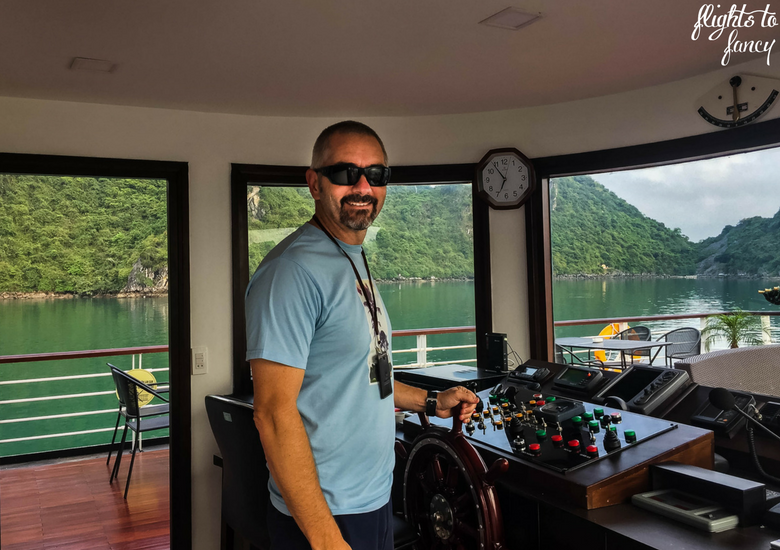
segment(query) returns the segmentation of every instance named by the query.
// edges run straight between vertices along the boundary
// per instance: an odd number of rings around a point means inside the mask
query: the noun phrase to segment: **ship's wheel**
[[[502,458],[497,459],[488,470],[484,461],[462,433],[460,420],[454,416],[452,430],[430,424],[426,415],[419,413],[423,430],[413,443],[408,455],[404,477],[404,496],[405,514],[408,521],[417,528],[421,538],[420,548],[435,550],[503,550],[503,531],[501,514],[494,483],[497,478],[508,469],[508,461]]]

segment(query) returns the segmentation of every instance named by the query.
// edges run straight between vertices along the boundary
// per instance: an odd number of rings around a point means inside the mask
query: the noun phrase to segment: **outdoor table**
[[[577,357],[573,349],[577,348],[591,350],[597,350],[616,351],[620,353],[621,361],[621,368],[626,369],[626,352],[632,352],[642,350],[650,350],[657,347],[666,347],[674,343],[673,342],[661,341],[628,340],[604,338],[602,341],[594,342],[593,338],[581,337],[564,337],[555,339],[555,344],[570,355],[573,359]]]

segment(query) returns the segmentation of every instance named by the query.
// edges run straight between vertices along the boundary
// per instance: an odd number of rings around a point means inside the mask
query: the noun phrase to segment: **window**
[[[480,228],[475,226],[471,183],[454,183],[447,173],[438,182],[427,169],[418,171],[427,178],[416,178],[410,182],[404,167],[394,168],[394,183],[389,186],[385,207],[367,233],[365,249],[373,275],[388,311],[394,331],[459,326],[476,326],[481,313],[475,307],[480,286],[480,274],[475,272],[475,239],[484,238]],[[243,355],[246,345],[243,332],[243,293],[249,278],[265,255],[281,240],[311,218],[315,206],[304,183],[305,168],[253,167],[234,165],[234,214],[239,220],[234,231],[234,255],[240,260],[234,263],[234,306],[241,311],[241,317],[236,316],[234,336],[236,343],[236,384],[251,393],[248,371]],[[476,337],[473,329],[466,333],[396,335],[393,340],[395,367],[419,364],[421,356],[415,352],[421,337],[429,350],[424,358],[429,366],[451,362],[474,364],[476,360]],[[483,214],[481,203],[476,216]],[[473,168],[459,173],[472,173]]]
[[[654,193],[671,201],[691,202],[677,195],[683,191],[679,187],[667,188],[652,180],[669,168],[631,168],[674,164],[691,159],[703,159],[704,166],[717,166],[724,161],[715,157],[732,154],[739,163],[756,155],[777,155],[771,151],[735,155],[740,152],[762,149],[780,141],[780,121],[774,120],[747,127],[671,141],[604,151],[538,159],[534,161],[540,179],[550,185],[541,185],[532,201],[532,207],[528,215],[530,267],[529,299],[531,303],[532,357],[541,358],[552,357],[554,336],[560,335],[552,325],[562,317],[574,315],[572,308],[582,311],[583,295],[590,301],[601,295],[601,303],[618,304],[633,310],[622,310],[617,314],[642,315],[644,306],[630,304],[650,301],[661,303],[669,280],[644,281],[641,292],[620,281],[596,280],[583,282],[578,291],[571,291],[577,284],[566,280],[554,280],[555,275],[572,275],[587,266],[596,273],[640,265],[676,277],[693,276],[701,259],[697,255],[697,242],[687,238],[685,230],[675,231],[675,221],[666,221],[663,227],[642,215],[636,208],[621,201],[598,182],[600,177],[607,183],[617,186],[619,182],[643,177],[646,183],[636,188],[647,194]],[[741,259],[722,254],[711,255],[716,264],[737,272],[745,261],[743,249]],[[756,281],[755,298],[750,302],[728,299],[720,301],[725,305],[766,307],[757,291],[763,284]],[[666,307],[670,311],[677,307],[701,307],[697,300],[708,300],[712,297],[704,287],[698,297]],[[627,223],[629,228],[652,236],[644,242],[634,241],[618,228]],[[608,318],[616,313],[591,303],[589,318]],[[722,193],[711,177],[701,183],[699,194]],[[763,261],[763,245],[756,245],[753,261],[774,270],[770,257]],[[744,234],[765,222],[747,220],[733,229]],[[577,334],[597,334],[604,324],[574,330],[567,328]],[[602,224],[599,232],[584,227],[596,219]],[[572,192],[584,203],[572,208]],[[581,243],[580,250],[574,252],[571,245],[576,242]],[[669,324],[656,329],[662,331],[675,325]],[[697,166],[690,161],[683,166]]]

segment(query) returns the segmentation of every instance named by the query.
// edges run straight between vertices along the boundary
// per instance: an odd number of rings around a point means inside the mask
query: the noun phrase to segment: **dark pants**
[[[393,535],[392,506],[390,501],[377,511],[359,514],[339,515],[334,517],[346,542],[351,546],[352,550],[393,550]],[[271,550],[311,550],[311,546],[301,531],[293,518],[278,511],[270,502],[267,513],[269,534],[271,541]]]

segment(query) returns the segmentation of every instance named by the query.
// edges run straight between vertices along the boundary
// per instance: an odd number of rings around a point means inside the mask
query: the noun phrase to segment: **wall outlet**
[[[192,352],[191,367],[192,375],[197,375],[206,374],[208,371],[208,355],[206,347],[193,347]]]

